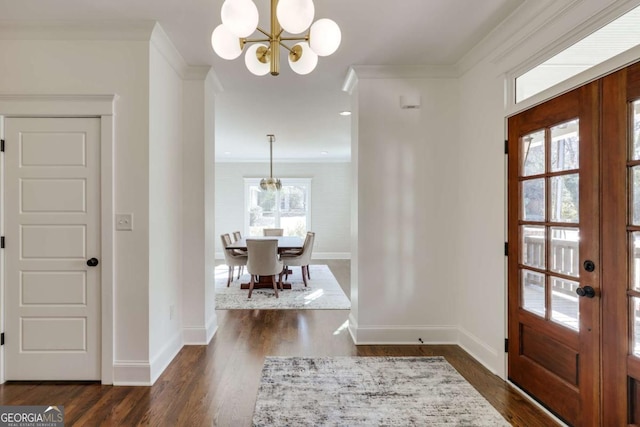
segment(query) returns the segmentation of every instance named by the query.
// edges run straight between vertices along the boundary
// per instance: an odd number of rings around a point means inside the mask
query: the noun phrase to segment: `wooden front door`
[[[5,203],[6,255],[5,298],[6,317],[5,374],[7,380],[97,380],[101,378],[100,275],[100,182],[100,120],[96,118],[7,118],[5,122],[6,149],[5,154]]]
[[[509,255],[509,344],[508,371],[509,379],[571,425],[598,425],[600,418],[600,281],[602,268],[600,255],[599,148],[599,100],[600,82],[594,82],[510,118],[508,123],[509,135],[509,210],[508,215]]]

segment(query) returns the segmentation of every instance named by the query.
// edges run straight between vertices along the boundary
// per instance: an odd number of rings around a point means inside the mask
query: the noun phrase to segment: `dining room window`
[[[280,191],[272,192],[261,190],[259,186],[260,178],[245,178],[245,235],[252,236],[261,236],[264,228],[284,228],[284,236],[295,236],[304,237],[307,231],[311,229],[311,210],[310,206],[311,196],[311,178],[290,178],[282,179],[282,187]]]

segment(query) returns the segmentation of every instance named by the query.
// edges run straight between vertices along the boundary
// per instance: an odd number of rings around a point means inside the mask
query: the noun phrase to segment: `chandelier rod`
[[[266,136],[270,137],[269,138],[270,146],[270,178],[273,178],[273,174],[272,170],[273,166],[273,162],[272,157],[273,157],[272,152],[272,145],[275,138],[275,136],[271,134],[270,134]]]

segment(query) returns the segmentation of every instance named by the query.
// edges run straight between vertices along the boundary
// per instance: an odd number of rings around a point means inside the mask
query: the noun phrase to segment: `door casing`
[[[100,119],[100,137],[101,141],[100,156],[101,223],[99,227],[101,231],[101,355],[101,384],[113,384],[114,348],[114,318],[113,314],[114,276],[114,237],[113,232],[114,200],[114,107],[115,95],[0,95],[0,118],[3,122],[4,117],[96,117]],[[5,281],[4,254],[0,259],[0,288],[4,294]],[[0,351],[0,382],[4,382],[4,354]],[[0,230],[4,235],[4,212],[0,210]],[[2,164],[2,174],[0,174],[0,189],[4,189],[4,164]],[[4,319],[4,306],[2,306],[2,317]],[[3,124],[0,129],[4,132]],[[4,331],[4,320],[2,326]]]

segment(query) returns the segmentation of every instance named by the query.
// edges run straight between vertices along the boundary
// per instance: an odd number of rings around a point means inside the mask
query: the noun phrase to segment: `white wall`
[[[456,236],[455,219],[458,179],[455,168],[457,148],[458,104],[457,80],[442,78],[398,78],[379,76],[363,78],[358,74],[357,89],[358,116],[354,124],[357,128],[357,146],[351,156],[357,156],[358,253],[357,280],[351,286],[357,296],[350,322],[350,329],[357,343],[418,343],[419,337],[425,342],[456,342],[456,270],[461,267],[454,261]],[[408,110],[400,108],[400,95],[419,95],[423,101],[420,109]]]
[[[214,156],[213,122],[214,114],[214,88],[206,68],[201,74],[184,81],[183,102],[184,134],[183,181],[183,228],[184,232],[183,251],[183,327],[185,344],[207,344],[215,331],[216,326],[214,285],[214,235],[213,228],[214,216],[213,201],[215,195],[213,186]]]
[[[114,201],[116,211],[135,213],[134,231],[115,233],[114,320],[114,355],[117,378],[121,370],[131,371],[134,376],[149,360],[148,334],[149,328],[148,295],[149,271],[148,253],[149,237],[148,221],[149,213],[149,152],[148,148],[149,134],[149,42],[132,38],[131,41],[69,40],[52,41],[36,40],[0,40],[0,61],[4,64],[0,77],[0,94],[118,94],[115,105],[114,162],[115,166]]]
[[[288,178],[311,178],[311,230],[316,232],[313,259],[340,257],[349,257],[350,249],[350,163],[280,163],[274,158],[274,175],[284,181]],[[216,252],[222,257],[219,235],[244,229],[244,178],[261,178],[269,175],[269,163],[231,163],[221,162],[216,164],[215,178],[216,232]]]
[[[182,234],[183,218],[182,182],[183,166],[182,106],[183,98],[182,79],[163,55],[154,42],[150,44],[149,61],[149,261],[149,359],[151,367],[151,383],[155,380],[182,347],[182,323],[181,316],[182,308],[183,238]]]

